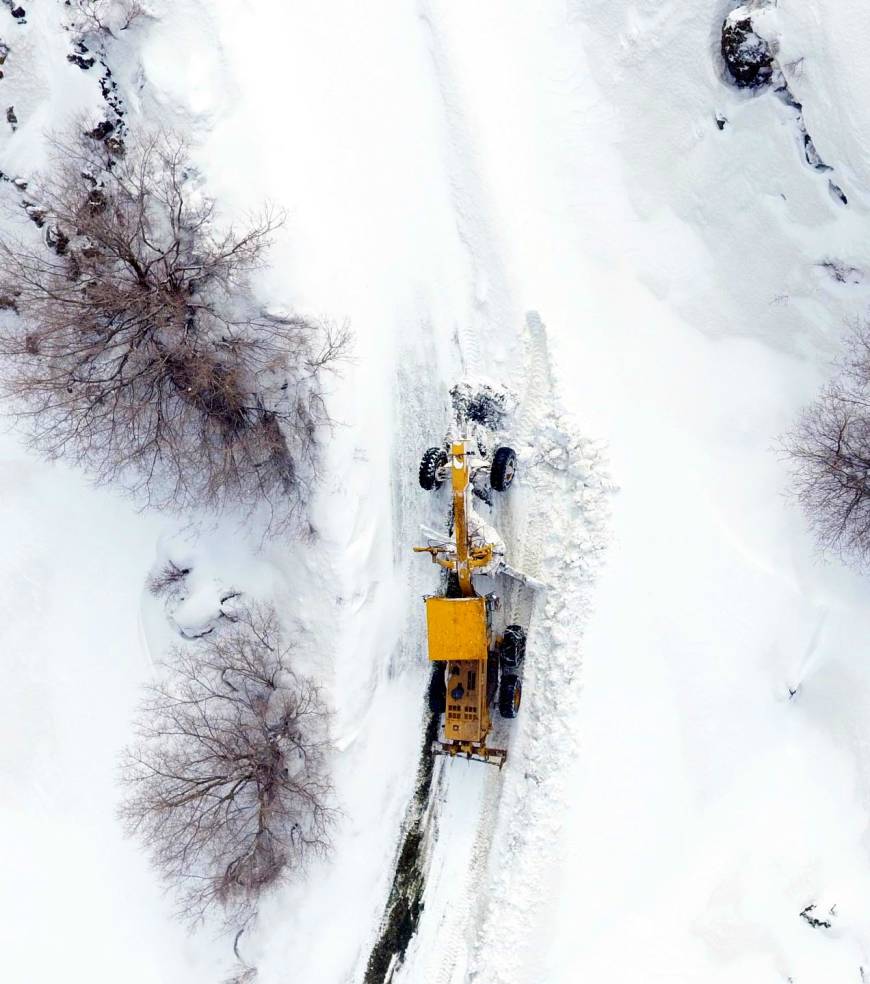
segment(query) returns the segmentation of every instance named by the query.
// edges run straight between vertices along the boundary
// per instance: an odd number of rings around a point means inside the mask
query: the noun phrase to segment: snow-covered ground
[[[551,586],[534,611],[525,702],[503,773],[460,761],[438,765],[424,914],[396,981],[411,982],[732,981],[856,984],[870,975],[868,806],[870,668],[863,656],[870,625],[866,578],[818,557],[787,491],[775,440],[825,377],[846,325],[865,312],[870,284],[866,19],[857,0],[780,1],[759,15],[827,173],[808,166],[795,110],[770,91],[748,96],[724,84],[717,33],[730,4],[592,0],[281,3],[163,2],[108,50],[133,128],[163,121],[184,129],[210,189],[231,213],[271,199],[289,211],[260,290],[269,302],[352,323],[356,358],[331,384],[330,405],[337,422],[313,516],[315,543],[259,542],[258,531],[196,517],[144,516],[116,495],[35,459],[4,437],[3,779],[0,828],[7,851],[0,903],[7,940],[0,953],[3,980],[216,981],[231,968],[229,942],[184,935],[135,846],[122,840],[114,820],[114,769],[140,682],[165,644],[209,615],[227,587],[273,597],[305,638],[308,666],[326,680],[335,712],[337,794],[344,812],[332,859],[271,900],[241,948],[265,981],[360,982],[380,923],[422,739],[425,666],[419,596],[437,583],[432,567],[409,553],[421,523],[438,524],[444,508],[415,487],[418,455],[448,424],[447,388],[463,374],[488,375],[518,393],[517,443],[558,452],[545,466],[528,450],[505,533],[518,562]],[[24,26],[0,8],[10,52],[1,82],[20,122],[0,140],[0,170],[14,178],[40,165],[43,132],[75,110],[99,105],[96,79],[68,62],[58,0],[32,0]],[[144,587],[153,565],[167,557],[192,560],[198,577],[171,620]]]

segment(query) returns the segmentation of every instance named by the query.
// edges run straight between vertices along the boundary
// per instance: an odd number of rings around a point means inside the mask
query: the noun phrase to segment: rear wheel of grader
[[[515,718],[520,710],[522,687],[521,679],[513,674],[506,674],[502,676],[499,692],[499,713],[504,718]]]
[[[495,491],[502,492],[507,490],[512,483],[516,472],[516,455],[513,449],[506,447],[499,447],[494,454],[490,474],[490,485]]]
[[[431,447],[423,454],[419,469],[419,484],[425,490],[430,491],[441,487],[443,480],[439,478],[438,471],[447,464],[447,453],[443,448]]]
[[[526,639],[524,630],[520,625],[512,624],[505,629],[500,650],[500,658],[503,671],[516,671],[521,667],[525,657]]]
[[[487,669],[487,685],[486,700],[487,706],[491,706],[493,703],[499,690],[499,657],[497,653],[493,651],[488,654]]]
[[[445,669],[443,664],[437,664],[433,669],[429,684],[428,695],[428,705],[431,713],[440,715],[444,713],[446,709],[446,686]]]

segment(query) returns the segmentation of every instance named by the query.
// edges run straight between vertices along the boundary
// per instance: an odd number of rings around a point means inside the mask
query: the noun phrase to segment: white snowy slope
[[[207,621],[226,587],[276,600],[335,706],[336,792],[343,811],[332,858],[271,899],[241,949],[265,982],[358,983],[379,929],[422,739],[426,667],[419,597],[438,583],[432,566],[410,554],[421,524],[442,523],[444,505],[415,486],[419,451],[444,436],[450,384],[465,373],[509,384],[520,400],[513,422],[524,472],[500,518],[516,563],[550,585],[533,610],[525,695],[503,772],[462,761],[438,765],[422,917],[395,981],[429,984],[624,981],[856,984],[870,974],[868,819],[869,610],[866,579],[818,556],[792,503],[775,441],[825,377],[847,323],[866,312],[870,272],[868,197],[867,19],[858,0],[782,1],[759,13],[819,155],[832,172],[809,167],[795,110],[769,91],[750,97],[725,85],[718,56],[719,28],[730,4],[599,0],[330,2],[154,0],[153,14],[108,50],[133,128],[168,122],[187,133],[207,186],[231,216],[271,199],[289,214],[260,285],[265,303],[352,323],[356,358],[329,386],[335,426],[313,515],[314,543],[259,543],[258,531],[196,517],[150,516],[67,470],[38,463],[11,435],[3,439],[4,618],[0,830],[7,852],[0,894],[2,980],[216,982],[232,968],[228,940],[185,936],[134,845],[122,840],[114,819],[116,753],[126,740],[137,687],[165,646]],[[20,122],[0,139],[0,171],[24,178],[44,162],[44,133],[75,112],[100,109],[96,79],[67,61],[62,2],[32,0],[24,25],[0,7],[0,36],[11,48],[0,84]],[[143,589],[149,570],[167,557],[195,566],[188,597],[168,611]]]
[[[747,99],[723,87],[714,56],[725,7],[576,3],[569,11],[438,7],[438,21],[479,147],[486,185],[501,208],[503,241],[510,244],[517,294],[546,313],[562,393],[596,434],[609,438],[612,471],[621,488],[612,517],[615,539],[582,648],[584,690],[575,723],[581,750],[561,779],[566,803],[538,859],[539,889],[532,899],[513,892],[523,918],[493,908],[489,947],[476,950],[475,980],[858,981],[867,972],[866,733],[866,581],[815,557],[800,520],[782,497],[788,478],[771,448],[800,405],[811,396],[847,322],[866,309],[866,289],[836,283],[821,266],[827,259],[867,270],[866,209],[853,143],[868,147],[868,121],[856,99],[846,108],[830,102],[837,72],[850,72],[840,12],[818,13],[810,36],[782,2],[772,23],[790,60],[805,57],[806,71],[792,83],[820,152],[850,200],[845,210],[828,192],[827,178],[806,167],[792,112],[770,93]],[[843,164],[835,134],[813,120],[849,113]],[[798,915],[810,904],[832,929],[814,928]],[[508,853],[505,878],[509,893],[515,866]],[[720,133],[716,113],[729,119]]]
[[[71,469],[40,463],[6,427],[0,441],[0,566],[4,585],[0,631],[0,780],[0,841],[3,845],[3,871],[0,884],[0,980],[22,982],[122,980],[145,984],[194,983],[216,980],[227,955],[195,944],[177,921],[138,848],[123,838],[115,818],[117,753],[130,736],[130,720],[139,685],[152,671],[141,618],[145,579],[155,559],[157,540],[168,525],[158,517],[142,515],[116,494],[96,490]],[[8,4],[0,9],[0,37],[9,50],[0,81],[3,111],[13,107],[17,128],[4,121],[0,144],[0,169],[7,178],[28,181],[46,162],[46,137],[80,115],[93,116],[103,109],[95,68],[89,73],[66,60],[73,50],[62,26],[66,13],[62,4],[44,0],[27,5],[26,18],[15,20]],[[19,205],[27,196],[6,180],[0,185],[5,230],[38,236]]]

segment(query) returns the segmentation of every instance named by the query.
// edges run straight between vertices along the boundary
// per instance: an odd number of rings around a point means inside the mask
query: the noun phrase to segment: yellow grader
[[[498,447],[490,458],[482,452],[479,442],[467,438],[425,451],[419,473],[420,486],[431,492],[449,481],[452,489],[452,537],[413,550],[430,554],[432,560],[446,571],[444,594],[425,598],[429,660],[434,664],[429,696],[430,711],[444,714],[443,729],[435,752],[489,762],[502,768],[507,756],[506,750],[488,747],[486,741],[492,727],[491,708],[497,702],[501,717],[516,718],[521,703],[525,634],[521,625],[503,625],[501,598],[494,590],[480,595],[475,588],[474,577],[495,583],[495,577],[504,567],[504,546],[496,531],[477,515],[470,499],[475,490],[481,498],[488,499],[490,491],[503,492],[511,486],[516,470],[516,455],[510,447]]]

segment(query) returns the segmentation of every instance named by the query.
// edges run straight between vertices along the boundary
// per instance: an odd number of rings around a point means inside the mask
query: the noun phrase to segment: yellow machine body
[[[487,696],[488,638],[487,613],[484,599],[479,597],[445,598],[434,597],[426,599],[429,661],[446,662],[446,704],[444,728],[444,740],[478,743],[483,742],[491,726]]]
[[[431,597],[426,599],[428,652],[430,661],[487,661],[488,655],[487,622],[484,598],[478,597],[446,598]]]
[[[435,563],[456,574],[461,598],[431,597],[426,599],[429,661],[446,663],[446,705],[442,740],[438,750],[450,755],[461,755],[503,765],[506,751],[486,747],[486,738],[492,726],[489,709],[487,677],[490,645],[489,617],[485,599],[476,595],[472,581],[472,572],[490,564],[493,556],[492,544],[471,548],[468,524],[468,498],[470,486],[469,458],[473,453],[470,442],[453,442],[448,457],[452,491],[454,540],[453,544],[414,548],[418,552],[428,552]]]
[[[445,742],[469,743],[475,750],[484,743],[491,726],[487,697],[487,661],[480,662],[464,661],[448,663],[446,707],[443,733]],[[454,696],[461,691],[461,696]]]

